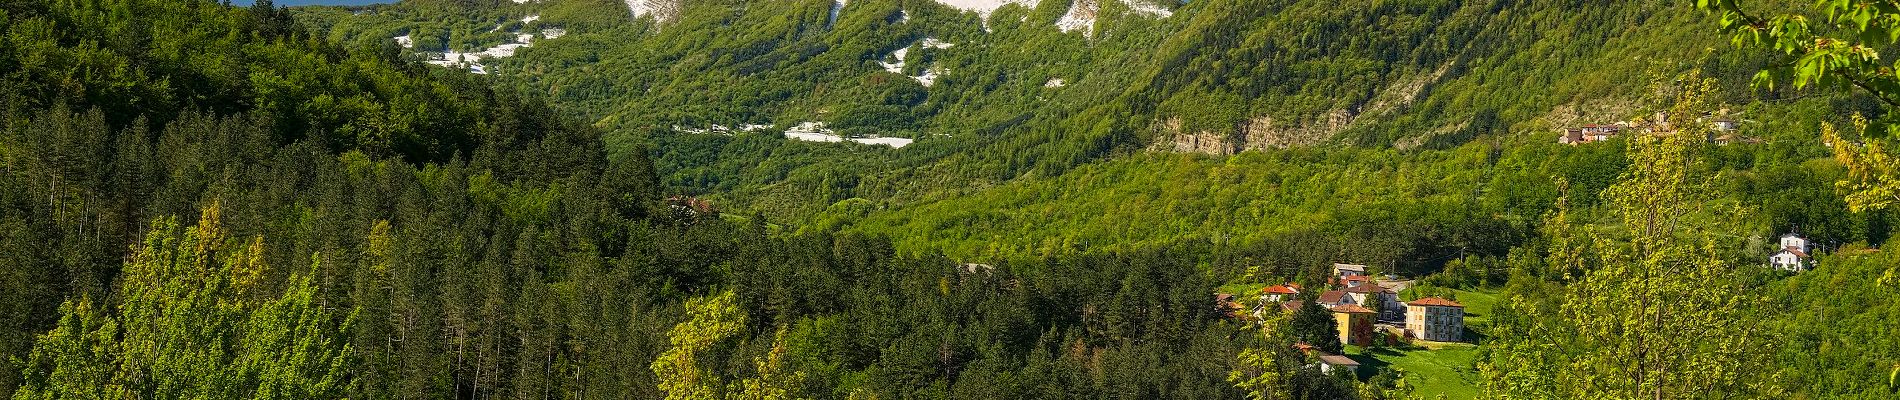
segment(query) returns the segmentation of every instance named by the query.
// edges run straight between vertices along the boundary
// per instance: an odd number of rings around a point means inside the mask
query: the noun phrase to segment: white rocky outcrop
[[[673,20],[680,14],[683,0],[623,0],[634,17],[652,16],[656,21],[664,22]]]
[[[1082,31],[1085,36],[1092,35],[1095,22],[1100,9],[1099,0],[1074,0],[1069,10],[1065,12],[1063,16],[1056,21],[1056,27],[1060,30],[1065,32]]]
[[[870,145],[881,145],[896,148],[901,148],[911,144],[915,140],[907,138],[881,137],[874,136],[870,137],[848,138],[837,135],[834,131],[826,127],[823,122],[803,122],[785,131],[784,136],[789,139],[804,141],[834,143],[847,141]]]
[[[887,62],[879,61],[879,63],[886,71],[897,74],[902,74],[907,64],[910,46],[906,46],[894,51],[891,55],[895,62]],[[923,71],[921,75],[911,77],[926,87],[933,86],[935,82],[945,71],[937,67],[931,67]],[[925,38],[918,42],[921,47],[935,49],[946,49],[954,46],[954,44],[933,38]]]

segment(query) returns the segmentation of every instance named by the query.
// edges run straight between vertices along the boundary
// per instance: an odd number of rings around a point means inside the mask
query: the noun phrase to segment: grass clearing
[[[1478,345],[1466,343],[1418,342],[1417,347],[1402,350],[1390,349],[1377,349],[1353,356],[1365,366],[1397,369],[1414,387],[1416,396],[1431,400],[1441,395],[1449,399],[1473,399],[1479,396],[1479,376],[1473,364],[1478,352]],[[1466,326],[1470,329],[1487,325],[1494,306],[1499,300],[1498,292],[1490,289],[1463,290],[1446,288],[1423,289],[1443,297],[1448,297],[1464,305],[1466,310]],[[1400,298],[1412,298],[1422,295],[1409,288]],[[1473,332],[1467,331],[1468,336],[1476,336]],[[1367,374],[1380,372],[1374,369]]]
[[[1472,399],[1478,397],[1479,377],[1473,362],[1477,353],[1477,346],[1469,344],[1443,344],[1434,349],[1418,349],[1406,350],[1378,349],[1353,357],[1363,365],[1378,368],[1392,368],[1398,370],[1415,388],[1414,394],[1421,398],[1431,399],[1441,395],[1451,399]]]

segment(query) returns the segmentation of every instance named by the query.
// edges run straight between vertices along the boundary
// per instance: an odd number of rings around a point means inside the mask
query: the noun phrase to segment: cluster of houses
[[[1558,139],[1559,143],[1572,145],[1592,143],[1609,140],[1625,132],[1667,132],[1673,130],[1668,113],[1659,111],[1655,113],[1650,121],[1623,121],[1607,124],[1589,124],[1577,127],[1563,129]],[[1719,116],[1717,112],[1711,112],[1697,118],[1698,122],[1707,124],[1711,130],[1709,140],[1714,143],[1726,144],[1738,141],[1753,141],[1753,139],[1743,138],[1735,133],[1739,128],[1741,122],[1727,116]]]
[[[1367,274],[1366,266],[1353,264],[1334,264],[1328,290],[1309,296],[1310,300],[1302,300],[1305,288],[1293,283],[1272,285],[1262,289],[1257,305],[1252,312],[1254,318],[1263,318],[1269,313],[1294,312],[1304,306],[1303,301],[1311,301],[1328,309],[1333,315],[1341,343],[1362,346],[1372,346],[1376,337],[1388,332],[1417,340],[1441,342],[1458,342],[1464,339],[1464,306],[1458,302],[1438,297],[1428,297],[1410,301],[1401,301],[1397,295],[1409,283],[1378,280]],[[1322,370],[1329,372],[1334,368],[1356,369],[1357,363],[1346,357],[1321,352],[1318,357]],[[1217,295],[1217,301],[1233,310],[1239,309],[1230,295]],[[1318,351],[1308,346],[1302,346],[1307,351]]]
[[[1455,301],[1438,297],[1428,297],[1402,302],[1395,293],[1406,288],[1407,282],[1377,280],[1368,274],[1364,265],[1348,264],[1334,264],[1328,290],[1302,301],[1305,288],[1293,283],[1272,285],[1261,289],[1257,304],[1252,311],[1254,319],[1264,319],[1268,313],[1292,313],[1304,306],[1304,301],[1312,301],[1328,309],[1333,315],[1341,344],[1372,346],[1376,336],[1390,332],[1412,339],[1439,342],[1459,342],[1464,340],[1464,306]],[[1814,267],[1809,241],[1800,235],[1791,233],[1778,238],[1778,251],[1770,257],[1770,266],[1792,272],[1804,272]],[[1327,374],[1336,369],[1355,371],[1360,364],[1348,357],[1326,353],[1306,344],[1299,344],[1301,350],[1316,353],[1319,367]],[[1234,295],[1218,294],[1215,299],[1231,316],[1239,317],[1240,306]]]

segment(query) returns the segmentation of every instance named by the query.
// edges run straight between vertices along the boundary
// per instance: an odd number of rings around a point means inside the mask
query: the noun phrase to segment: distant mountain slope
[[[567,28],[568,36],[539,42],[509,58],[483,61],[504,81],[550,93],[557,104],[597,122],[617,149],[652,148],[674,184],[705,192],[753,191],[735,201],[800,204],[768,207],[774,215],[806,215],[842,198],[922,193],[954,186],[1050,175],[1119,154],[1147,151],[1229,154],[1250,149],[1337,145],[1443,149],[1487,136],[1503,142],[1549,141],[1558,126],[1631,119],[1652,108],[1650,83],[1693,68],[1724,79],[1730,99],[1746,100],[1746,76],[1759,61],[1747,54],[1719,56],[1701,50],[1722,45],[1700,12],[1659,0],[1525,2],[1504,0],[1170,1],[650,0],[677,9],[678,15],[634,17],[641,8],[613,0],[570,0],[464,8],[478,23],[439,31],[450,43],[534,14],[537,26]],[[910,137],[918,142],[900,151],[858,151],[837,160],[802,146],[725,150],[729,140],[678,134],[753,123],[786,127],[808,121],[824,122],[841,134]],[[404,32],[404,21],[450,21],[434,3],[414,1],[335,21],[383,21],[372,24],[334,23],[333,37],[377,42]],[[825,159],[759,175],[703,168]],[[806,193],[797,200],[760,198],[771,192]]]
[[[1092,126],[1114,119],[1086,109],[1109,107],[1124,111],[1112,125],[1137,137],[1125,146],[1161,143],[1155,149],[1227,153],[1248,148],[1331,143],[1408,147],[1435,143],[1454,144],[1481,135],[1584,117],[1619,118],[1632,111],[1643,77],[1707,63],[1699,49],[1720,44],[1707,35],[1686,34],[1704,18],[1697,12],[1655,1],[1584,2],[1444,1],[1207,1],[1165,6],[1156,3],[1089,0],[828,1],[641,0],[629,3],[580,0],[548,4],[589,4],[596,8],[633,6],[627,15],[648,15],[655,7],[677,9],[677,14],[584,33],[504,61],[503,68],[602,118],[603,126],[631,129],[679,124],[787,123],[821,119],[843,128],[865,127],[887,135],[965,134],[1012,129],[1045,130]],[[547,16],[543,24],[563,25],[562,17]],[[1023,117],[1052,123],[1025,126]],[[927,38],[947,45],[922,46]]]

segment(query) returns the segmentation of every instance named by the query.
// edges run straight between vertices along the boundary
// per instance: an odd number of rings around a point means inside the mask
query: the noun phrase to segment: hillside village
[[[1397,295],[1412,286],[1413,281],[1370,276],[1367,265],[1334,263],[1325,288],[1305,288],[1295,282],[1270,285],[1259,290],[1259,295],[1248,313],[1239,312],[1250,308],[1240,304],[1232,294],[1216,294],[1216,302],[1230,317],[1255,321],[1269,321],[1273,315],[1291,315],[1310,302],[1330,311],[1341,344],[1365,347],[1390,343],[1453,343],[1465,341],[1465,305],[1453,300],[1431,295],[1405,302]],[[1337,368],[1355,372],[1359,364],[1350,358],[1302,343],[1295,346],[1316,357],[1318,367],[1328,373]]]
[[[1606,141],[1628,132],[1672,132],[1674,127],[1667,112],[1659,110],[1647,119],[1639,119],[1635,121],[1621,121],[1599,124],[1595,123],[1561,129],[1557,143],[1573,145],[1585,144]],[[1755,143],[1760,140],[1739,135],[1741,122],[1731,116],[1727,110],[1719,110],[1705,113],[1697,119],[1697,123],[1706,124],[1709,129],[1708,142],[1724,145],[1739,142]]]
[[[1330,312],[1340,344],[1362,347],[1387,346],[1393,344],[1418,345],[1439,345],[1472,341],[1466,332],[1466,305],[1455,300],[1436,296],[1427,296],[1405,301],[1398,294],[1412,288],[1414,281],[1372,276],[1366,265],[1334,263],[1323,288],[1308,288],[1293,282],[1268,285],[1260,289],[1248,306],[1238,294],[1215,294],[1216,307],[1230,318],[1262,323],[1288,320],[1280,317],[1291,316],[1309,303],[1316,304]],[[1787,233],[1777,238],[1766,267],[1793,273],[1807,272],[1815,268],[1813,246],[1807,238],[1797,233]],[[1311,356],[1312,366],[1328,374],[1337,369],[1355,373],[1361,362],[1342,354],[1335,354],[1306,343],[1298,343],[1295,347]]]

